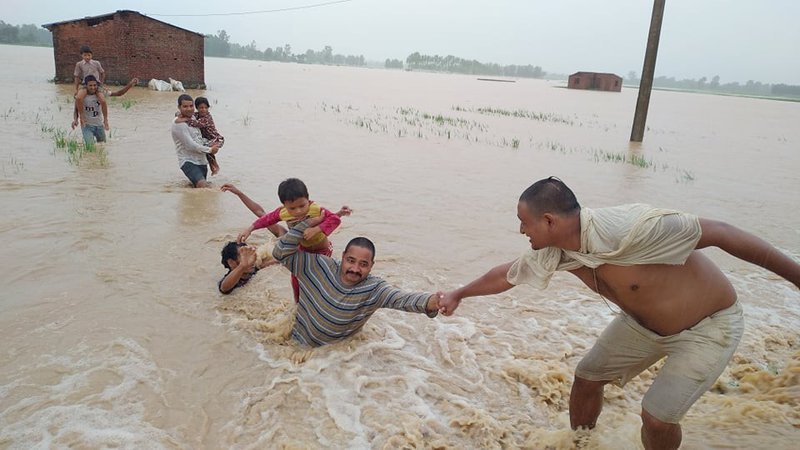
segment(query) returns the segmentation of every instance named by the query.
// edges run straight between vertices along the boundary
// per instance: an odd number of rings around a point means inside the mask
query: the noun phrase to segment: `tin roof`
[[[579,71],[570,75],[570,76],[581,75],[585,75],[587,74],[592,75],[606,75],[621,78],[620,76],[613,73],[594,72],[588,71]]]
[[[88,16],[83,18],[63,21],[46,24],[43,24],[42,27],[52,31],[52,28],[65,24],[84,21],[99,23],[108,20],[113,20],[116,14],[135,14],[156,22],[184,31],[198,35],[203,36],[203,34],[182,28],[169,23],[158,20],[132,10],[117,10],[116,12],[95,16]]]

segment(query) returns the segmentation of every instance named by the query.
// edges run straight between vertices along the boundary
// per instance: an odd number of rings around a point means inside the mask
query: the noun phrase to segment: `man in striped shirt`
[[[315,347],[341,340],[358,332],[378,308],[391,308],[408,312],[423,313],[432,318],[438,314],[440,293],[406,292],[391,286],[383,279],[370,275],[374,260],[375,250],[374,245],[368,238],[358,237],[350,241],[344,250],[341,263],[325,255],[297,251],[304,230],[319,223],[320,217],[302,221],[281,237],[273,250],[273,257],[291,271],[299,279],[300,293],[292,337],[301,344]]]

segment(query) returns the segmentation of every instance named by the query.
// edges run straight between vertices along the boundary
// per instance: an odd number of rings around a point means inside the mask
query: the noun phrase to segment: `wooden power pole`
[[[654,4],[652,14],[647,44],[637,101],[630,141],[635,142],[642,142],[643,138],[653,81],[662,21],[665,4],[665,0],[654,0]]]

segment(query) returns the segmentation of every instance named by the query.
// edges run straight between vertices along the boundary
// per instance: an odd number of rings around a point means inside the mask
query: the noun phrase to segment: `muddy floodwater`
[[[53,49],[0,46],[0,196],[2,256],[0,307],[0,449],[67,448],[261,449],[266,448],[567,448],[640,449],[640,401],[656,372],[648,369],[624,388],[608,387],[597,429],[580,437],[570,430],[567,403],[575,366],[614,315],[600,298],[568,274],[557,274],[546,291],[521,286],[500,295],[466,300],[454,316],[432,318],[389,310],[378,311],[358,336],[312,351],[286,340],[294,308],[287,270],[273,265],[227,297],[218,293],[221,246],[256,218],[233,196],[218,187],[232,182],[268,210],[278,206],[277,184],[287,177],[300,177],[309,187],[311,199],[332,210],[347,204],[355,211],[331,237],[336,257],[350,238],[363,234],[377,243],[375,274],[406,290],[449,290],[522,253],[529,244],[518,232],[516,198],[533,181],[555,174],[571,186],[583,205],[597,207],[637,201],[725,220],[760,236],[800,260],[800,103],[662,91],[653,92],[643,145],[628,144],[637,92],[605,93],[563,89],[563,83],[523,79],[513,83],[485,82],[471,76],[206,58],[207,90],[188,93],[208,96],[217,127],[226,138],[213,188],[192,190],[178,166],[169,130],[178,94],[134,88],[126,96],[109,99],[110,142],[84,154],[70,142],[81,137],[71,130],[72,85],[53,85]],[[746,328],[740,347],[715,386],[695,404],[683,421],[684,448],[796,448],[800,436],[800,291],[788,282],[715,249],[704,250],[733,282],[744,308]],[[263,229],[250,239],[268,249],[271,242]]]

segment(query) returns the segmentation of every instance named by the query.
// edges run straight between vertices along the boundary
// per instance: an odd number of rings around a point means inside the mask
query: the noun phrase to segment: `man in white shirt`
[[[604,299],[616,304],[621,310],[577,367],[569,404],[571,426],[593,428],[602,409],[604,384],[611,383],[622,385],[665,356],[666,361],[642,400],[642,441],[646,449],[677,449],[682,441],[680,420],[696,400],[711,387],[730,360],[743,334],[743,314],[734,288],[719,268],[698,250],[715,246],[738,258],[766,268],[800,288],[800,265],[762,239],[721,221],[706,219],[690,214],[637,204],[595,209],[581,207],[572,191],[559,179],[552,177],[533,183],[520,197],[517,209],[521,233],[529,238],[530,248],[517,260],[498,266],[464,286],[445,294],[438,304],[443,315],[451,315],[463,298],[501,293],[521,283],[544,289],[555,271],[569,271]]]
[[[193,187],[208,187],[206,179],[208,170],[207,161],[207,154],[216,154],[218,150],[218,145],[205,146],[200,130],[194,127],[189,127],[185,120],[191,117],[194,112],[194,102],[192,97],[186,94],[178,96],[178,110],[179,114],[173,121],[171,132],[176,149],[179,166],[186,176],[192,183]]]

